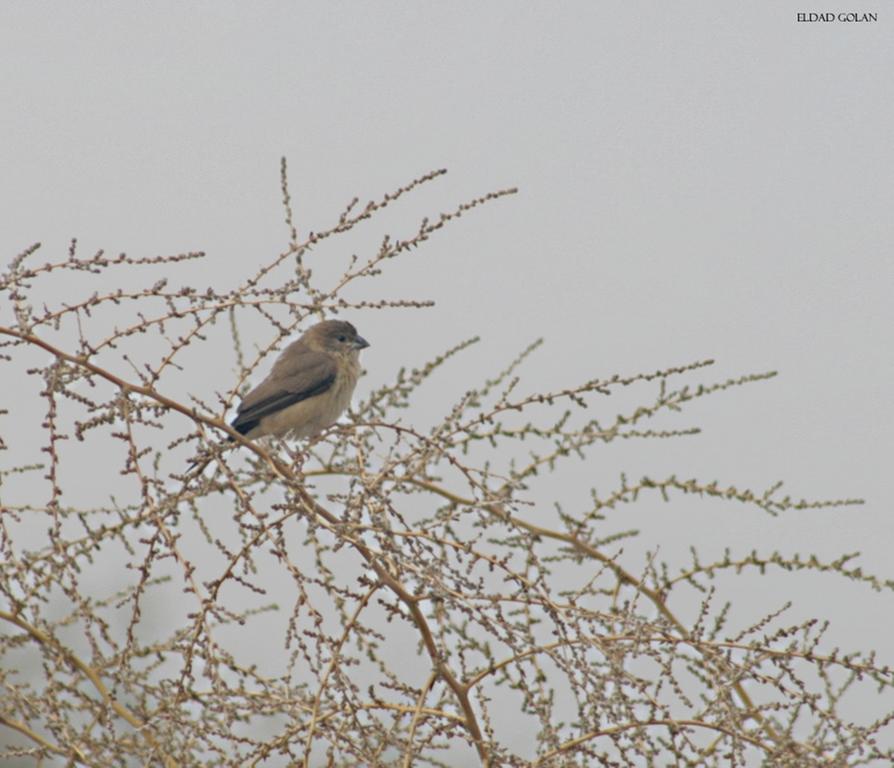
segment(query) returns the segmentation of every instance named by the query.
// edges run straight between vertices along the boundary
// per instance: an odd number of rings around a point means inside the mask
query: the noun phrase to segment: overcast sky
[[[864,567],[891,579],[894,382],[894,14],[881,6],[878,23],[797,23],[795,13],[811,7],[778,0],[758,3],[581,2],[3,3],[0,7],[0,247],[5,261],[39,239],[44,260],[59,258],[76,235],[85,254],[100,248],[138,256],[203,249],[217,283],[229,286],[286,245],[278,178],[280,155],[288,157],[299,228],[304,232],[329,225],[351,197],[374,198],[435,167],[447,174],[392,219],[412,232],[417,219],[493,189],[518,185],[520,193],[474,213],[387,274],[378,286],[384,296],[435,299],[436,306],[410,318],[405,309],[352,317],[371,341],[361,392],[465,337],[481,334],[482,346],[456,365],[457,380],[490,375],[536,336],[547,344],[528,372],[533,386],[566,386],[595,376],[640,371],[712,357],[719,365],[698,381],[776,369],[780,377],[702,403],[684,419],[706,432],[667,449],[624,450],[574,467],[580,490],[624,467],[634,476],[671,472],[761,489],[782,478],[793,497],[864,497],[866,506],[774,518],[739,507],[721,507],[692,523],[685,502],[638,512],[635,523],[667,555],[695,544],[714,554],[726,543],[834,556],[859,549]],[[892,598],[828,577],[780,577],[781,590],[795,594],[804,613],[836,618],[838,637],[892,655]],[[27,382],[5,366],[0,407],[18,398]],[[211,382],[198,364],[189,384],[203,398],[231,382]],[[20,462],[13,451],[0,454],[0,466]]]

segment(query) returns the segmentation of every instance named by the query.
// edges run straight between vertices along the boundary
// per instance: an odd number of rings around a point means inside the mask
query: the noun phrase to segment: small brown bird
[[[230,426],[250,439],[269,435],[298,438],[312,437],[337,421],[349,404],[360,373],[359,352],[370,345],[349,322],[336,320],[327,320],[314,325],[281,353],[268,376],[244,397]]]

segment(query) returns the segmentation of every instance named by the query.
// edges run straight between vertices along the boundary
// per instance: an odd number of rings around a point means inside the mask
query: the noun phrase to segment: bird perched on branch
[[[244,397],[230,426],[250,439],[271,435],[279,437],[307,438],[316,435],[335,422],[348,406],[360,374],[359,352],[370,345],[350,323],[338,320],[327,320],[314,325],[281,353],[268,376]]]

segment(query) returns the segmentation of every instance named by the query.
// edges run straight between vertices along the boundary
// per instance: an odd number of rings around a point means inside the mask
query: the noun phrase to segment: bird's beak
[[[358,335],[354,340],[353,344],[356,349],[360,350],[370,346],[369,342],[362,337]]]

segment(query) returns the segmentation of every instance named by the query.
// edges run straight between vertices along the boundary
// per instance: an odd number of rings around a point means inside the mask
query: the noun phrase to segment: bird
[[[249,439],[270,436],[301,439],[315,436],[334,423],[349,405],[360,373],[359,352],[370,345],[349,321],[325,320],[312,326],[286,348],[275,362],[269,375],[243,398],[231,423],[232,428]]]

